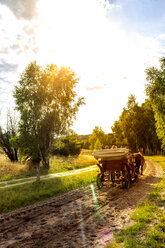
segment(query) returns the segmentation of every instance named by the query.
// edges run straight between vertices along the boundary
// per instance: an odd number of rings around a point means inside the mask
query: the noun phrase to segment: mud
[[[34,248],[39,247],[46,248],[60,247],[69,248],[90,247],[101,248],[113,240],[113,231],[118,231],[129,223],[131,213],[138,204],[146,199],[152,188],[159,180],[162,173],[161,168],[150,161],[146,161],[144,171],[144,175],[139,177],[138,181],[131,184],[131,186],[128,190],[120,188],[120,184],[113,188],[111,184],[108,184],[98,191],[96,184],[72,191],[61,196],[52,198],[50,200],[44,201],[22,209],[4,215],[0,215],[0,248],[19,248]]]

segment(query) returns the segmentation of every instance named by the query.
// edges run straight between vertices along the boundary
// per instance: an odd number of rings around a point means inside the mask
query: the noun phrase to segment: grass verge
[[[50,166],[49,170],[45,170],[41,164],[41,175],[45,175],[54,173],[63,172],[75,169],[79,169],[87,167],[93,165],[97,163],[93,156],[85,154],[81,154],[78,156],[67,157],[61,156],[54,156],[50,158]],[[30,167],[26,164],[15,163],[11,163],[7,157],[3,154],[0,154],[0,179],[1,183],[4,181],[6,181],[14,179],[28,178],[36,175],[36,170],[33,168],[28,168]]]
[[[129,248],[165,248],[165,175],[152,191],[149,196],[148,200],[139,205],[132,215],[131,219],[134,220],[134,224],[126,228],[115,234],[115,238],[114,242],[106,246],[106,248],[122,248],[120,247]],[[150,157],[146,157],[161,166],[165,173],[165,157],[159,156],[154,156]]]
[[[7,212],[27,206],[39,201],[45,200],[51,197],[56,196],[77,188],[80,187],[87,185],[95,181],[96,181],[97,171],[98,170],[86,173],[82,173],[78,175],[62,177],[60,178],[55,178],[51,179],[43,180],[39,182],[35,182],[17,186],[15,186],[8,188],[0,189],[0,213],[7,213]]]

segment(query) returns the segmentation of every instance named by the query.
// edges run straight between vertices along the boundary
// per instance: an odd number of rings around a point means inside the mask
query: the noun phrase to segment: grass
[[[145,202],[139,205],[136,211],[133,213],[132,218],[135,221],[141,223],[149,223],[153,220],[155,216],[154,213],[157,209],[157,207],[151,203],[149,202],[151,201],[146,201],[148,202]]]
[[[27,206],[39,201],[45,200],[51,197],[56,196],[77,188],[80,187],[84,186],[96,181],[97,171],[93,171],[86,173],[82,173],[78,175],[70,176],[45,180],[40,181],[39,183],[35,182],[12,187],[8,188],[4,188],[0,189],[0,213],[7,213],[7,212]]]
[[[25,178],[23,179],[18,179],[20,180],[15,179],[14,181],[10,180],[5,182],[0,183],[0,187],[8,185],[13,185],[14,184],[28,182],[33,180],[34,182],[34,179],[30,178]]]
[[[83,168],[96,164],[97,162],[92,155],[88,155],[84,153],[76,157],[70,157],[54,156],[50,158],[50,166],[49,170],[45,170],[42,165],[41,168],[41,175],[49,174],[53,173],[62,172],[75,169]],[[35,169],[29,169],[28,165],[26,164],[15,163],[11,163],[5,155],[1,154],[0,155],[0,178],[1,184],[3,180],[4,181],[15,179],[19,179],[21,178],[34,176],[37,174],[36,173]]]
[[[120,247],[129,248],[165,248],[165,176],[160,181],[152,191],[149,196],[148,200],[139,205],[133,214],[131,218],[134,222],[134,224],[128,227],[123,229],[119,232],[115,234],[115,238],[114,242],[106,246],[106,248],[122,248]],[[154,156],[150,157],[146,157],[161,166],[165,173],[165,157],[161,156]]]
[[[53,173],[65,171],[76,169],[84,168],[97,163],[97,159],[96,161],[93,156],[89,155],[81,154],[77,157],[68,157],[68,158],[60,156],[56,157],[55,156],[50,159],[50,166],[49,173]]]

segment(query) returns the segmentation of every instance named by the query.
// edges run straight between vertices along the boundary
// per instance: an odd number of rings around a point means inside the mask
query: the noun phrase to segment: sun
[[[41,0],[38,2],[39,24],[36,34],[36,37],[39,50],[37,57],[38,62],[43,65],[53,63],[59,66],[70,66],[75,72],[80,81],[76,92],[81,96],[85,96],[87,104],[83,107],[80,114],[82,118],[78,118],[77,126],[89,126],[85,121],[85,116],[89,116],[94,124],[101,126],[103,121],[107,126],[107,130],[111,124],[119,115],[127,101],[129,93],[137,95],[137,91],[134,86],[135,76],[136,73],[136,81],[143,79],[142,65],[138,62],[141,60],[141,54],[133,40],[129,39],[124,31],[112,18],[108,19],[108,9],[104,4],[109,1],[101,0],[100,1],[94,0]],[[109,106],[114,105],[111,115],[108,116],[104,106]],[[100,113],[101,118],[98,118],[95,108],[96,106]],[[141,88],[144,87],[141,82]]]
[[[89,1],[71,0],[70,1],[64,0],[40,0],[38,4],[39,19],[40,23],[37,34],[37,38],[40,52],[40,59],[53,62],[53,60],[62,65],[68,65],[77,69],[79,63],[83,67],[88,67],[89,65],[96,68],[104,64],[104,68],[106,68],[109,61],[109,50],[111,50],[111,60],[115,55],[114,48],[116,41],[117,32],[113,23],[109,23],[106,17],[106,9],[97,1],[93,0]]]

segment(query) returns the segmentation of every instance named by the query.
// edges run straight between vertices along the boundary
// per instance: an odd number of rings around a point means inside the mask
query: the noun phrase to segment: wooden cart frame
[[[113,185],[115,182],[120,183],[122,183],[122,188],[124,188],[128,189],[130,187],[130,183],[137,180],[140,166],[141,166],[141,175],[142,173],[142,169],[144,164],[144,160],[143,156],[139,153],[135,153],[137,154],[131,154],[128,159],[114,160],[99,160],[99,163],[97,164],[98,168],[99,166],[100,172],[97,176],[97,185],[100,190],[103,186],[105,181],[111,181]]]

